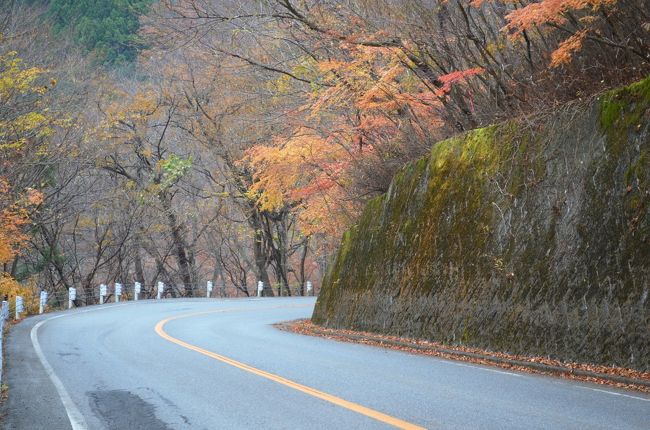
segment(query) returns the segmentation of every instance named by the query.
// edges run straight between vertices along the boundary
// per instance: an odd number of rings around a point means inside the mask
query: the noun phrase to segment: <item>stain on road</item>
[[[87,393],[89,397],[90,405],[93,411],[103,422],[107,429],[112,430],[134,429],[161,430],[173,430],[167,424],[157,418],[155,414],[155,407],[138,396],[128,391],[122,390],[109,390],[107,391],[93,391]]]

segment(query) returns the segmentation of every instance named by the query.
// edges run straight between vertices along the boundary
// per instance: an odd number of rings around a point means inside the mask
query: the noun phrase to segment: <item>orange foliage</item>
[[[483,67],[456,71],[437,77],[442,86],[432,90],[412,74],[410,62],[399,48],[352,46],[348,50],[349,61],[325,61],[318,64],[318,68],[324,75],[324,81],[333,85],[316,94],[311,109],[314,116],[324,109],[345,107],[357,109],[365,116],[376,118],[380,116],[390,116],[395,122],[397,111],[411,112],[420,122],[436,127],[442,125],[437,111],[441,108],[441,101],[451,90],[453,86],[466,82],[468,78],[484,73]],[[396,133],[399,128],[399,123],[393,122],[392,127]]]
[[[257,145],[247,151],[243,161],[254,169],[254,181],[249,190],[249,197],[254,198],[262,210],[271,211],[279,210],[286,206],[294,206],[299,208],[298,217],[302,233],[308,235],[330,231],[336,231],[336,237],[341,226],[348,222],[341,219],[350,208],[346,206],[342,212],[338,207],[342,191],[340,182],[348,164],[347,152],[331,138],[326,138],[309,129],[303,127],[295,130],[294,135],[283,141],[278,140],[271,146]]]
[[[587,34],[586,29],[578,32],[562,42],[556,50],[551,55],[551,67],[557,67],[566,64],[570,62],[573,54],[581,49],[584,40]]]
[[[605,7],[613,7],[619,0],[543,0],[539,2],[529,4],[523,8],[514,10],[506,16],[508,23],[504,30],[513,32],[514,36],[518,36],[523,32],[536,26],[549,25],[564,25],[567,21],[567,13],[578,11],[588,12],[586,16],[581,17],[580,21],[582,25],[589,24],[595,21],[595,13],[601,10]],[[591,29],[587,27],[576,32],[560,43],[557,49],[551,53],[551,61],[550,66],[554,68],[569,63],[573,54],[581,49],[584,41]],[[595,12],[590,16],[589,12]]]
[[[484,68],[475,68],[452,72],[448,74],[439,77],[438,79],[443,85],[436,91],[436,95],[441,96],[448,94],[451,90],[453,85],[459,83],[464,82],[469,77],[481,74],[485,72]]]
[[[10,188],[7,180],[0,177],[0,263],[7,263],[11,261],[28,239],[24,232],[24,226],[29,223],[29,215],[30,209],[40,204],[43,200],[43,196],[41,192],[33,189],[29,189],[15,201],[10,201],[9,192]]]
[[[0,54],[0,105],[3,109],[0,113],[0,164],[2,171],[0,178],[0,263],[7,263],[11,261],[28,239],[24,232],[25,225],[29,223],[29,215],[31,210],[42,203],[43,195],[39,191],[29,188],[17,191],[11,182],[21,177],[21,170],[15,168],[16,162],[27,155],[29,151],[46,151],[47,146],[43,142],[51,133],[52,120],[47,109],[42,107],[43,96],[47,91],[47,87],[38,83],[44,71],[42,69],[26,67],[14,51]],[[33,100],[24,97],[28,95],[34,96]]]
[[[581,10],[586,8],[590,8],[594,10],[604,6],[613,6],[618,0],[544,0],[539,2],[530,4],[520,9],[515,10],[506,16],[508,22],[506,29],[512,30],[518,33],[536,26],[550,23],[559,24],[566,22],[566,18],[565,13],[575,10]]]
[[[420,138],[429,138],[442,123],[438,113],[442,107],[442,102],[454,85],[460,85],[471,77],[484,72],[481,68],[458,71],[439,77],[440,87],[432,90],[412,74],[409,61],[400,49],[394,48],[347,45],[343,43],[343,49],[348,61],[336,60],[323,61],[315,65],[325,85],[314,92],[306,111],[310,113],[307,119],[317,124],[309,127],[299,124],[288,138],[278,138],[269,145],[256,146],[248,150],[244,160],[254,171],[254,182],[250,189],[250,197],[255,199],[262,210],[277,210],[288,205],[299,208],[299,223],[304,234],[325,233],[331,238],[338,238],[343,228],[357,215],[361,201],[353,202],[346,194],[355,163],[364,163],[364,157],[374,157],[376,148],[396,145],[405,125]],[[328,130],[319,134],[318,129]]]

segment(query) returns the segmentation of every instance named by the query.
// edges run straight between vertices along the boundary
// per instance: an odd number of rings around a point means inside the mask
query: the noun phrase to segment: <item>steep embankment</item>
[[[360,329],[476,346],[501,351],[632,367],[650,371],[650,140],[650,79],[606,94],[591,103],[571,105],[554,114],[533,121],[521,119],[475,131],[436,144],[429,157],[407,167],[396,175],[387,194],[370,201],[357,225],[345,233],[337,258],[329,267],[313,317],[315,323],[331,327]]]

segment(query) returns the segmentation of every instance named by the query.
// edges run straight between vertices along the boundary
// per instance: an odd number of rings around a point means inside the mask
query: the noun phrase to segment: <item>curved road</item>
[[[146,301],[87,308],[30,318],[13,328],[7,343],[6,383],[10,386],[10,397],[5,406],[4,427],[10,429],[351,429],[410,428],[451,429],[650,429],[650,396],[553,378],[508,372],[492,368],[304,336],[276,330],[271,323],[311,316],[314,298],[285,299],[211,300],[206,299]]]

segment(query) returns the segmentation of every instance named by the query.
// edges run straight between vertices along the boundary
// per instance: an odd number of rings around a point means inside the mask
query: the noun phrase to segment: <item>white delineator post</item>
[[[100,284],[100,300],[99,304],[104,304],[105,297],[107,296],[107,286],[104,284]]]
[[[15,306],[15,318],[17,321],[20,317],[20,313],[24,311],[23,301],[23,297],[21,296],[16,296],[15,301],[16,301]]]
[[[4,319],[2,320],[7,320],[9,317],[9,302],[7,301],[2,301],[2,305],[0,318]]]
[[[213,289],[213,285],[212,281],[207,281],[207,293],[206,297],[209,298],[210,298]]]
[[[122,294],[122,284],[120,283],[115,283],[115,303],[119,303],[120,299],[120,297]]]
[[[258,281],[257,294],[258,297],[261,297],[264,287],[264,282],[262,281]]]
[[[44,311],[47,301],[47,293],[46,291],[42,291],[40,292],[39,309],[39,314],[45,313],[44,312]]]
[[[135,282],[134,285],[134,300],[137,301],[141,292],[141,283],[137,282]]]
[[[68,309],[71,309],[73,305],[73,302],[76,298],[76,288],[72,287],[70,287],[69,290],[69,296],[68,305]]]
[[[310,296],[312,295],[313,287],[311,280],[306,282],[307,291],[307,295]]]
[[[157,298],[159,301],[162,297],[162,295],[164,288],[164,283],[161,281],[159,281],[158,284]]]

